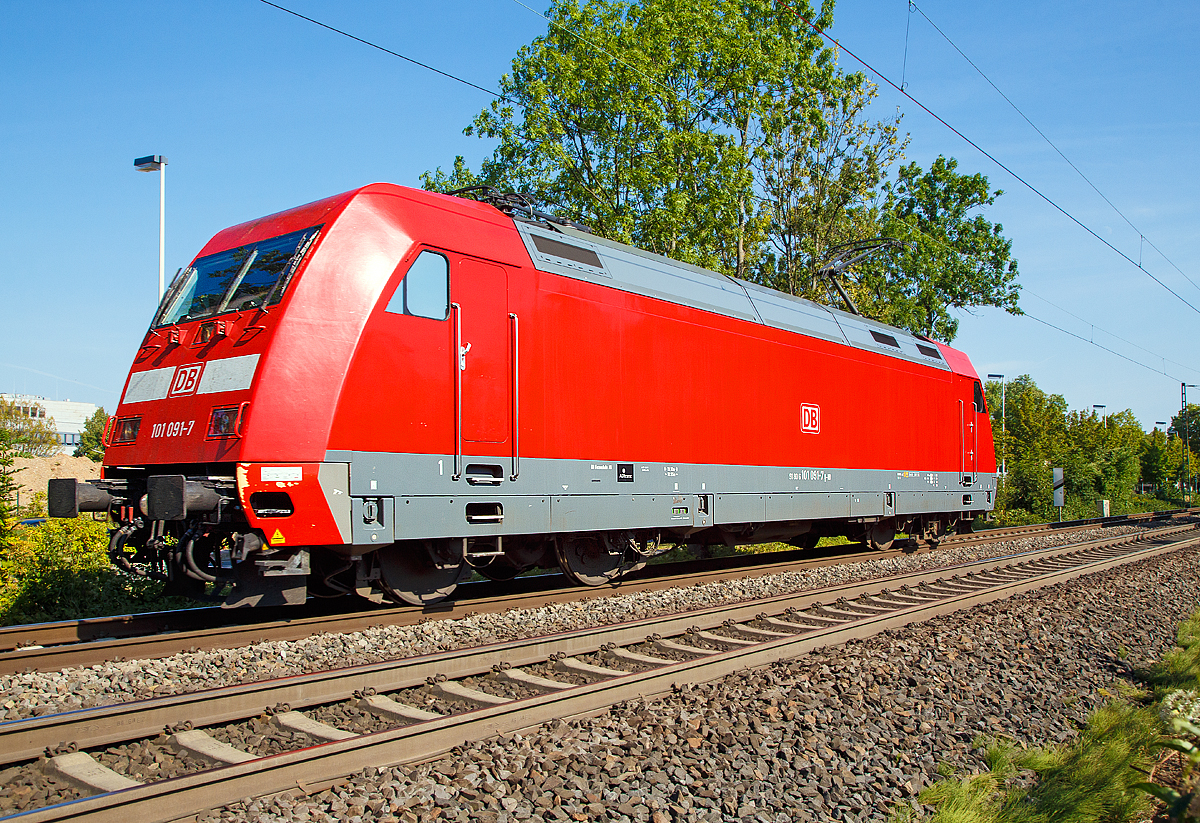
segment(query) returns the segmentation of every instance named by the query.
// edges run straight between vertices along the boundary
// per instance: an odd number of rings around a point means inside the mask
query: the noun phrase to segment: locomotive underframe
[[[302,602],[307,595],[358,595],[373,600],[426,604],[446,597],[472,570],[499,581],[536,567],[561,568],[576,584],[597,585],[640,567],[666,543],[694,547],[782,541],[809,549],[823,536],[844,536],[886,549],[899,531],[933,542],[993,505],[995,474],[794,467],[723,466],[524,458],[518,476],[509,472],[504,458],[466,457],[457,478],[446,469],[455,465],[454,455],[407,455],[332,451],[312,475],[333,512],[341,539],[318,544],[276,544],[291,521],[313,516],[294,505],[288,490],[297,483],[278,483],[279,491],[248,495],[243,485],[256,466],[178,466],[118,470],[121,476],[85,483],[52,480],[51,515],[68,516],[79,511],[106,511],[112,522],[110,556],[119,567],[168,580],[172,590],[195,596],[232,587],[226,605],[261,605]]]

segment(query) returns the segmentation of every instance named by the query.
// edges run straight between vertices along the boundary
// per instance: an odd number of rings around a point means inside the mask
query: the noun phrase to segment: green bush
[[[0,625],[41,622],[194,606],[195,602],[186,598],[162,596],[162,583],[122,572],[110,564],[107,554],[108,535],[106,524],[85,518],[72,519],[52,519],[33,527],[16,527],[9,531],[0,550]]]

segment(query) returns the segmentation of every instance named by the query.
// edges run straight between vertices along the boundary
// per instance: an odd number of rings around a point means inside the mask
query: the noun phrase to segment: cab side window
[[[426,250],[421,252],[405,274],[399,286],[386,307],[386,312],[441,320],[445,320],[449,312],[449,266],[447,258],[438,253]]]
[[[976,412],[983,413],[987,411],[985,395],[981,384],[977,379],[974,383],[974,399],[973,404]]]

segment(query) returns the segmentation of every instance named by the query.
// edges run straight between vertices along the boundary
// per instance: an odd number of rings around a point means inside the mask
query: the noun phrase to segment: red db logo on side
[[[190,395],[196,392],[203,367],[202,363],[178,367],[174,375],[168,396],[177,396]]]
[[[810,404],[802,404],[801,409],[801,431],[807,433],[820,433],[820,411],[819,406]]]

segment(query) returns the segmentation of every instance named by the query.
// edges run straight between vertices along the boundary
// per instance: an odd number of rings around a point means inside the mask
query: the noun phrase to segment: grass
[[[1025,748],[1006,741],[977,739],[986,768],[974,774],[954,774],[944,763],[941,770],[947,777],[922,791],[918,801],[935,808],[930,823],[1120,823],[1142,818],[1154,801],[1134,786],[1145,780],[1166,730],[1157,702],[1176,689],[1200,689],[1200,611],[1181,624],[1177,632],[1178,647],[1139,677],[1153,690],[1145,692],[1118,682],[1119,697],[1094,711],[1076,739],[1067,745]],[[891,817],[897,823],[914,819],[912,808],[898,807]]]

